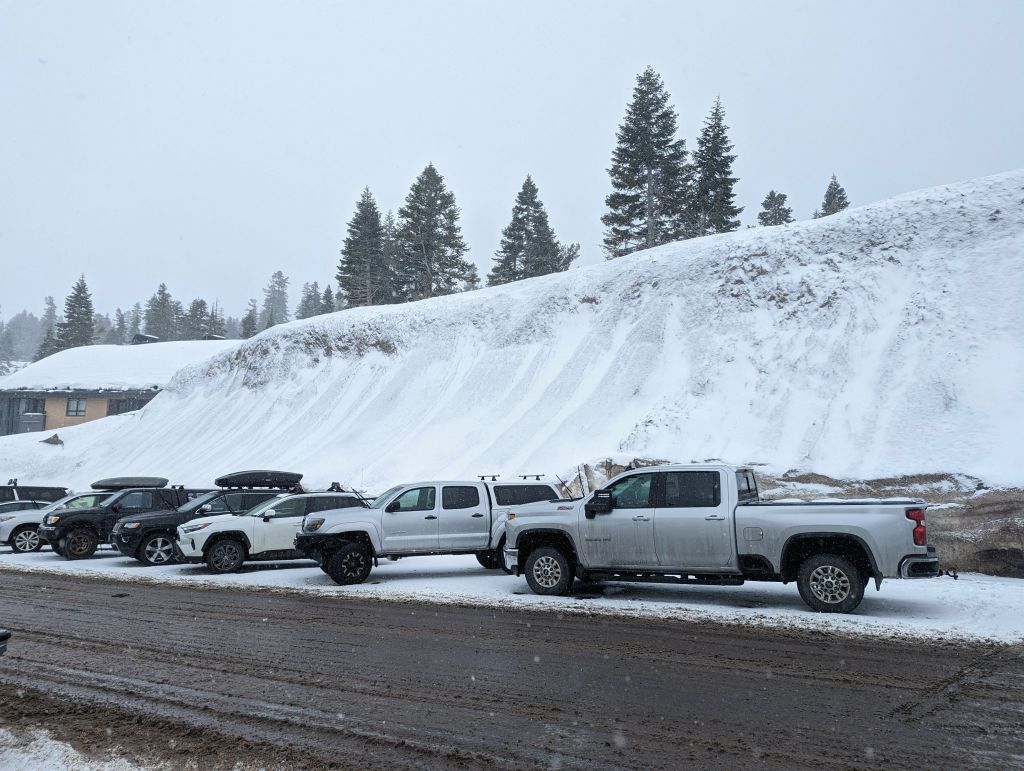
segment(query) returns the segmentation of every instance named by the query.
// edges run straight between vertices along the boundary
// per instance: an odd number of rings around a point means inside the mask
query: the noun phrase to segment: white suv
[[[205,563],[213,573],[226,573],[238,571],[247,560],[278,560],[301,559],[305,556],[294,549],[294,540],[306,515],[351,507],[365,507],[366,503],[358,494],[350,492],[324,492],[318,493],[283,494],[269,500],[244,513],[219,515],[196,519],[177,527],[177,546],[184,562]]]

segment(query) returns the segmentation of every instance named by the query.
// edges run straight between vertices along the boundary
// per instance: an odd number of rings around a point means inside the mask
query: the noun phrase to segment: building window
[[[141,408],[145,403],[142,399],[134,398],[124,398],[120,399],[109,399],[107,415],[117,415],[137,410]]]
[[[86,400],[84,399],[69,398],[67,401],[66,416],[71,417],[84,417],[86,414]]]
[[[33,398],[23,398],[19,400],[18,409],[18,414],[43,414],[45,410],[43,399]]]

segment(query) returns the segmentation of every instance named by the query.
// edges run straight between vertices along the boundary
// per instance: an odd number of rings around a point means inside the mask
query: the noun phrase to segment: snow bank
[[[815,614],[803,603],[794,584],[748,583],[740,587],[692,586],[621,583],[602,584],[590,595],[578,586],[576,597],[545,597],[532,594],[523,578],[481,568],[473,556],[423,557],[381,562],[364,585],[340,587],[311,562],[251,563],[241,573],[213,576],[201,566],[177,565],[149,568],[107,549],[97,559],[69,562],[46,550],[28,555],[0,554],[0,566],[5,570],[95,576],[125,581],[144,581],[205,588],[260,590],[273,589],[346,598],[372,598],[388,601],[413,601],[591,614],[821,630],[856,636],[935,638],[1016,642],[1024,641],[1024,580],[965,574],[956,581],[948,577],[914,581],[886,580],[878,592],[870,584],[860,607],[852,615]]]
[[[401,306],[358,309],[279,326],[182,373],[142,412],[63,431],[64,448],[40,445],[35,437],[17,436],[0,440],[0,466],[10,477],[78,486],[110,474],[155,474],[197,486],[236,469],[267,467],[301,470],[313,485],[337,480],[375,491],[401,480],[562,471],[585,459],[621,454],[679,460],[714,458],[766,464],[768,469],[811,468],[836,478],[864,478],[935,471],[967,473],[995,484],[1024,484],[1024,302],[1024,170],[916,192],[819,220],[682,242],[554,276]]]
[[[22,368],[0,379],[0,390],[13,389],[48,390],[95,389],[111,390],[163,388],[180,369],[209,359],[216,354],[232,349],[238,345],[236,340],[183,341],[124,346],[100,345],[75,348],[59,352]]]

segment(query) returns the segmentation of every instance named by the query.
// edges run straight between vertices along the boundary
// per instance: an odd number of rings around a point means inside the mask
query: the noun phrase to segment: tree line
[[[716,98],[691,150],[678,134],[678,116],[660,75],[650,66],[639,74],[616,138],[608,173],[612,190],[605,199],[603,247],[608,260],[674,241],[737,230],[743,209],[735,203],[734,149],[720,98]],[[335,286],[304,283],[293,318],[303,319],[351,307],[402,303],[479,288],[481,282],[476,266],[465,258],[468,250],[460,226],[461,211],[441,175],[431,162],[416,178],[398,211],[382,212],[369,187],[362,191],[348,224],[334,275]],[[227,317],[217,303],[197,297],[186,304],[172,297],[164,282],[145,303],[114,311],[113,317],[96,313],[84,275],[73,285],[60,316],[53,298],[47,296],[41,319],[25,310],[0,325],[0,375],[6,370],[5,362],[36,360],[66,348],[100,343],[125,344],[141,334],[164,340],[249,337],[291,319],[288,277],[276,270],[263,290],[262,303],[252,298],[241,318]],[[513,203],[509,224],[504,228],[485,283],[492,286],[563,271],[579,256],[579,244],[558,241],[536,183],[528,174]],[[786,194],[773,189],[766,194],[756,219],[759,226],[778,226],[794,221]],[[833,173],[814,219],[835,214],[850,205],[845,191]]]

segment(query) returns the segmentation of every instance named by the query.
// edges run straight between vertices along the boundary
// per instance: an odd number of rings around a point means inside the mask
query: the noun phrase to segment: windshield
[[[183,513],[189,513],[196,510],[206,503],[222,495],[222,491],[211,491],[188,502],[177,509],[178,512]]]
[[[67,496],[46,507],[44,511],[49,512],[61,509],[75,509],[96,507],[105,503],[104,499],[114,497],[107,493],[86,493],[84,494],[75,494]]]
[[[383,508],[392,495],[404,487],[404,485],[399,485],[391,488],[379,496],[370,504],[370,508],[374,508],[376,509]]]
[[[248,515],[255,516],[260,516],[263,511],[273,508],[277,504],[284,498],[289,497],[286,495],[279,495],[264,502],[246,511],[238,512],[234,513],[234,516],[244,516]]]

